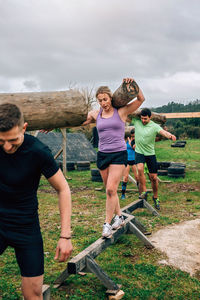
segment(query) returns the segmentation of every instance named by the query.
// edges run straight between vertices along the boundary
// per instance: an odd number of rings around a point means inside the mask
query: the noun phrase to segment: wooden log
[[[125,293],[124,294],[123,290],[120,290],[116,293],[118,294],[113,295],[109,295],[108,298],[108,300],[118,300],[122,299]]]
[[[112,103],[114,107],[119,108],[124,106],[138,95],[139,91],[139,88],[136,82],[134,81],[130,83],[127,83],[123,82],[120,86],[113,94],[113,96]]]
[[[160,113],[151,112],[151,120],[162,125],[166,122],[166,118],[165,115],[159,114]],[[127,121],[131,122],[129,121],[133,118],[135,118],[140,117],[141,109],[136,110],[134,113],[133,113],[128,116],[129,119]]]
[[[83,94],[76,90],[66,90],[68,91],[50,92],[19,93],[8,94],[10,93],[4,93],[0,94],[0,104],[8,102],[18,105],[21,109],[24,115],[25,120],[28,124],[28,130],[49,129],[55,128],[70,127],[79,126],[86,120],[88,111],[88,107],[86,99]]]
[[[163,115],[168,119],[181,118],[200,118],[200,112],[183,112],[181,113],[160,113]]]

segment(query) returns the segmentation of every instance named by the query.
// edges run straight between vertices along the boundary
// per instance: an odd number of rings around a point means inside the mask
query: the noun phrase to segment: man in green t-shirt
[[[135,142],[136,146],[135,151],[135,160],[137,165],[139,180],[139,186],[140,198],[146,198],[147,196],[146,182],[144,172],[144,165],[146,162],[149,172],[149,176],[151,183],[153,191],[153,199],[156,209],[160,209],[160,204],[158,196],[158,191],[157,168],[157,163],[155,153],[155,143],[156,135],[159,134],[166,138],[176,141],[176,137],[169,132],[163,129],[158,124],[154,123],[151,119],[151,111],[147,108],[143,108],[140,114],[140,119],[132,119],[135,127]]]

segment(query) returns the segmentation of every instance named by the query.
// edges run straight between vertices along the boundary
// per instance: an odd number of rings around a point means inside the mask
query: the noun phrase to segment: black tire
[[[71,171],[75,170],[75,167],[67,167],[67,171]]]
[[[184,140],[180,141],[182,140],[178,141],[175,142],[177,143],[182,143],[186,144],[187,142]]]
[[[185,173],[181,174],[174,174],[168,173],[169,178],[170,177],[177,178],[184,178],[185,177]]]
[[[77,170],[79,171],[83,171],[90,170],[90,166],[81,167],[83,166],[79,167],[81,166],[77,166]]]
[[[91,175],[94,176],[101,176],[99,169],[91,169]]]
[[[181,167],[186,168],[186,164],[182,163],[180,163],[172,162],[170,166],[171,167]]]
[[[168,174],[184,174],[185,172],[185,168],[183,167],[169,167],[168,170]]]
[[[88,167],[89,166],[90,168],[90,161],[77,161],[77,167]]]
[[[158,170],[157,173],[158,176],[167,176],[168,174],[168,170]]]
[[[174,143],[176,144],[171,144],[171,147],[175,147],[184,148],[185,147],[185,143]]]
[[[97,182],[103,182],[102,177],[98,176],[92,176],[91,179],[92,181]]]
[[[68,169],[68,167],[70,168],[73,167],[71,168],[75,167],[75,162],[71,161],[67,161],[66,165],[67,167]]]
[[[166,169],[170,166],[171,162],[157,162],[157,166],[158,170],[168,170]]]

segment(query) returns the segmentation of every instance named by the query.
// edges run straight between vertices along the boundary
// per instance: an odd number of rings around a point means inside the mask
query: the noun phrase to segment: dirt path
[[[151,242],[153,243],[155,247],[166,254],[168,258],[165,260],[159,261],[159,263],[170,265],[180,269],[189,273],[193,275],[200,270],[200,219],[194,219],[196,220],[186,221],[177,225],[169,226],[165,227],[165,228],[158,231],[150,237]]]

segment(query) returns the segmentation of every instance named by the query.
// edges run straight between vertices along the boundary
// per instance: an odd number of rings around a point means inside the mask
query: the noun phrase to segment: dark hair
[[[146,116],[151,117],[151,110],[147,108],[143,108],[141,111],[140,115],[142,116]]]
[[[0,105],[0,130],[1,132],[5,132],[11,129],[16,126],[23,127],[24,121],[23,115],[20,109],[17,105],[10,103],[5,103]]]
[[[125,134],[124,138],[127,139],[129,137],[130,139],[131,136],[129,132],[125,132]]]
[[[133,129],[135,128],[131,129],[130,134],[135,134],[135,129]]]

